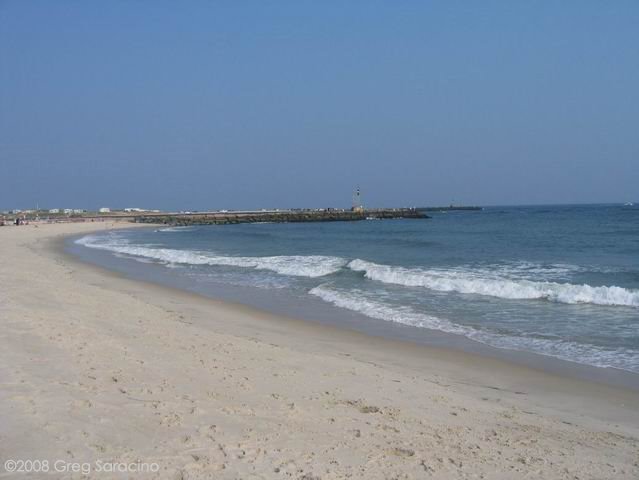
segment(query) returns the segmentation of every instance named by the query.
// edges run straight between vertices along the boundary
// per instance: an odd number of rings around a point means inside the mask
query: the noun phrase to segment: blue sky
[[[433,205],[450,203],[505,204],[639,201],[639,2],[539,1],[520,2],[296,1],[121,2],[75,1],[0,1],[0,208],[59,207],[132,206],[173,209],[349,206],[353,187],[361,185],[366,204],[373,206]]]

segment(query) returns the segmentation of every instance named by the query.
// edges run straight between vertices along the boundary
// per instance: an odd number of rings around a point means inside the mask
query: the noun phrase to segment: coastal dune
[[[639,478],[639,392],[568,378],[462,352],[419,346],[264,313],[253,309],[126,278],[77,261],[61,251],[64,237],[106,228],[135,228],[130,224],[107,223],[45,224],[0,228],[0,459],[39,459],[60,465],[89,464],[94,471],[58,472],[60,478],[244,479],[249,478],[304,479],[473,478],[512,479]],[[128,464],[157,464],[157,470],[131,474],[95,471],[97,461]],[[0,478],[41,478],[32,474],[11,473],[0,468]]]

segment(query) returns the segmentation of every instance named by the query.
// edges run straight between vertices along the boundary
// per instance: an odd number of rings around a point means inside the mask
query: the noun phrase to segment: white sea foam
[[[470,333],[469,329],[439,318],[415,312],[408,307],[392,307],[379,302],[373,301],[366,298],[361,291],[354,289],[347,293],[332,288],[326,284],[322,284],[310,290],[309,293],[337,306],[361,313],[369,317],[418,327],[444,331],[450,333],[466,335]]]
[[[639,351],[621,348],[615,349],[606,349],[592,345],[560,340],[554,340],[529,336],[505,335],[479,330],[469,326],[458,325],[445,319],[417,312],[409,307],[389,305],[366,297],[363,292],[357,290],[343,291],[334,288],[327,284],[323,284],[310,290],[309,293],[336,306],[357,312],[372,318],[464,336],[470,339],[498,348],[532,352],[538,354],[598,367],[621,369],[639,373]]]
[[[338,271],[348,262],[344,259],[337,257],[315,255],[307,256],[296,255],[292,256],[269,256],[261,257],[227,256],[216,255],[208,252],[162,248],[154,248],[142,245],[131,245],[125,240],[114,235],[104,236],[89,235],[76,240],[77,243],[90,248],[105,250],[138,258],[151,259],[169,264],[230,266],[274,271],[279,274],[285,275],[307,277],[321,277]]]
[[[363,272],[366,278],[384,283],[425,288],[436,291],[483,295],[507,299],[543,299],[556,302],[570,304],[584,303],[598,305],[639,307],[639,290],[633,290],[615,286],[601,286],[579,285],[546,281],[535,281],[492,273],[482,270],[460,269],[421,269],[382,265],[357,259],[349,262],[348,267],[354,271]]]
[[[155,231],[166,233],[173,232],[186,232],[195,230],[195,227],[187,226],[177,226],[175,227],[171,227],[161,228]]]

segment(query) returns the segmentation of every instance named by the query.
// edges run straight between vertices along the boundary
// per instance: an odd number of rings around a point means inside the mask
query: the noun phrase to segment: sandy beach
[[[0,478],[322,479],[457,478],[511,479],[516,478],[571,479],[639,478],[639,392],[554,375],[496,360],[450,350],[429,348],[264,313],[253,309],[129,279],[76,261],[61,250],[63,237],[104,228],[131,228],[131,224],[35,224],[0,228],[0,357],[0,460],[45,460],[60,470],[39,475],[0,471]],[[157,464],[156,471],[129,473],[97,471],[96,463]],[[90,470],[72,472],[74,465],[89,466]]]

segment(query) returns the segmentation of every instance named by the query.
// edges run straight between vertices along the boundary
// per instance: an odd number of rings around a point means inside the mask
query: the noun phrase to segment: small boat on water
[[[627,202],[623,205],[626,206],[633,206],[635,205],[631,202]]]

